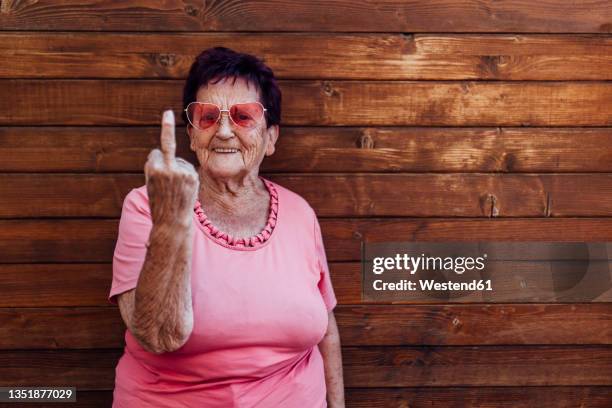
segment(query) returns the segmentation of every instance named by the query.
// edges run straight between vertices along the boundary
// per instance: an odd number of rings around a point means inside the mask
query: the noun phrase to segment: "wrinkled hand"
[[[144,168],[153,224],[179,224],[187,226],[191,225],[192,214],[199,187],[199,177],[193,165],[183,159],[175,157],[176,147],[174,114],[170,109],[163,113],[161,135],[161,150],[155,149],[150,152]]]

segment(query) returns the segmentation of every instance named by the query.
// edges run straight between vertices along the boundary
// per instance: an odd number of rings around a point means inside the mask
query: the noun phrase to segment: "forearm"
[[[181,347],[187,340],[193,328],[193,318],[191,288],[191,260],[193,229],[193,225],[168,224],[154,225],[151,231],[147,253],[139,278],[135,292],[135,299],[132,326],[134,336],[151,351],[157,353],[173,351]]]
[[[325,377],[327,392],[327,403],[330,408],[342,408],[345,406],[341,348],[340,338],[333,315],[330,311],[330,324],[327,333],[318,345],[324,361]]]

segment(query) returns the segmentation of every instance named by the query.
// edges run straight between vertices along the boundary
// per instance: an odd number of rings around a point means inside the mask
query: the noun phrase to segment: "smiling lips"
[[[232,148],[213,148],[212,150],[217,153],[236,153],[240,151],[240,149]]]

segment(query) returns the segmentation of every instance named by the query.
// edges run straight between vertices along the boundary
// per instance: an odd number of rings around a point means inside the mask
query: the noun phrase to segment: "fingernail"
[[[172,110],[165,110],[163,114],[163,121],[167,123],[174,124],[174,115]]]

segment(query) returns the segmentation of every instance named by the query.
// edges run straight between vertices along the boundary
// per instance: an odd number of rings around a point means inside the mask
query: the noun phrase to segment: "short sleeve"
[[[315,215],[314,220],[314,232],[315,238],[316,254],[320,271],[320,279],[318,283],[318,287],[328,312],[334,309],[337,303],[331,280],[328,264],[319,223]]]
[[[145,187],[134,189],[126,196],[123,204],[117,240],[114,252],[112,267],[113,273],[111,289],[108,298],[111,304],[117,304],[116,295],[136,287],[139,275],[146,256],[147,249],[146,245],[152,228],[152,222]]]

